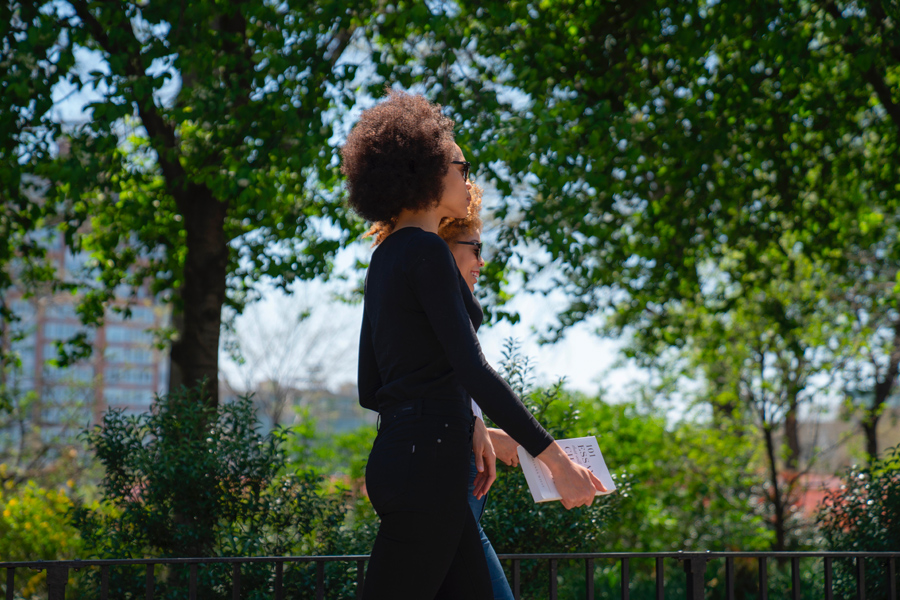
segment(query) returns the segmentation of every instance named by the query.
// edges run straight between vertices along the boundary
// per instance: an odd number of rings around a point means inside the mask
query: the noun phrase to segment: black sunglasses
[[[481,254],[483,246],[483,243],[479,241],[457,241],[454,243],[465,245],[469,245],[474,247],[475,255],[477,259],[481,259]]]
[[[465,181],[468,181],[468,177],[471,165],[470,161],[451,161],[451,164],[457,164],[462,165],[463,169],[462,168],[462,173]]]

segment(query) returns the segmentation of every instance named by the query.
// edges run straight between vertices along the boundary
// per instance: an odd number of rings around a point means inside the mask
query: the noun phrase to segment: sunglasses
[[[462,172],[464,180],[468,182],[468,178],[471,165],[470,161],[451,161],[451,164],[455,164],[462,165]]]
[[[459,244],[472,246],[474,247],[475,255],[477,259],[481,259],[481,255],[483,246],[483,243],[479,241],[456,241],[455,243]]]

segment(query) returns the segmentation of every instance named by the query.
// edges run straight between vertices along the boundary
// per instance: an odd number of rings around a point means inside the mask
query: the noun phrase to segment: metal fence
[[[848,559],[854,561],[856,600],[866,600],[866,580],[865,559],[880,560],[885,567],[886,600],[897,600],[897,578],[896,565],[900,552],[670,552],[666,553],[609,553],[511,554],[499,555],[500,559],[511,562],[511,585],[517,600],[521,598],[521,561],[547,561],[547,599],[558,600],[558,561],[585,561],[585,597],[589,600],[595,599],[595,566],[598,561],[618,562],[620,567],[620,599],[630,599],[631,565],[633,560],[653,560],[655,564],[655,594],[657,600],[663,600],[665,591],[664,568],[666,560],[681,563],[685,576],[686,600],[703,600],[705,596],[707,564],[712,560],[725,560],[725,593],[728,600],[735,599],[735,559],[743,558],[756,559],[758,566],[759,600],[769,600],[769,561],[790,562],[791,580],[789,599],[801,600],[800,561],[806,559],[824,559],[824,580],[820,582],[821,598],[833,600],[833,560]],[[191,600],[197,600],[198,569],[203,565],[228,563],[232,565],[231,587],[233,600],[241,599],[241,564],[270,563],[274,570],[273,599],[283,600],[285,596],[283,581],[285,563],[313,563],[316,569],[316,600],[325,600],[325,564],[329,562],[356,563],[356,597],[361,597],[367,555],[345,555],[341,556],[313,556],[135,559],[12,562],[0,563],[0,569],[6,568],[6,600],[14,600],[14,582],[16,569],[46,570],[50,600],[64,600],[70,570],[100,568],[100,598],[109,599],[109,572],[116,567],[145,565],[145,599],[152,600],[155,596],[155,565],[182,565],[189,569],[188,594]]]

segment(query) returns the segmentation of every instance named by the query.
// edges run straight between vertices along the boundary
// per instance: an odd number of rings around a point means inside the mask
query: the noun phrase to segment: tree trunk
[[[861,426],[865,435],[867,459],[870,465],[878,458],[878,445],[877,426],[881,415],[873,411],[868,411],[865,417],[861,422]]]
[[[184,223],[187,236],[186,245],[187,249],[181,293],[181,313],[173,316],[178,335],[171,349],[170,392],[180,386],[193,387],[203,384],[202,395],[204,403],[213,408],[218,405],[218,355],[222,308],[225,300],[228,248],[224,230],[226,205],[216,200],[205,187],[192,186],[192,200],[185,206]]]
[[[770,483],[772,487],[771,499],[773,508],[774,525],[776,536],[775,546],[771,550],[778,551],[784,551],[786,547],[786,512],[781,492],[781,488],[778,475],[779,473],[777,462],[777,456],[772,428],[765,424],[762,427],[765,440],[768,463],[769,463]]]
[[[796,400],[791,400],[790,407],[786,415],[784,426],[785,439],[788,449],[788,453],[785,460],[785,468],[790,471],[797,472],[800,461],[800,448],[798,416],[798,409]]]
[[[176,363],[173,357],[175,349],[179,342],[184,336],[184,314],[180,306],[183,298],[183,289],[177,290],[178,301],[172,303],[172,321],[171,325],[175,332],[174,340],[169,350],[169,362],[167,392],[171,393],[184,384],[184,379],[180,364]]]
[[[891,344],[891,350],[888,365],[884,372],[884,376],[880,381],[876,379],[872,406],[865,411],[861,423],[866,441],[866,450],[870,464],[878,458],[878,440],[877,427],[888,398],[893,389],[900,364],[900,317],[893,324],[894,333]],[[876,367],[876,375],[878,371]]]

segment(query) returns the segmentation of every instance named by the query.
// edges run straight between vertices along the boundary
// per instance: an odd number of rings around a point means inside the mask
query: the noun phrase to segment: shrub
[[[77,531],[66,522],[66,514],[72,504],[65,490],[43,489],[32,480],[15,486],[9,479],[0,490],[0,555],[3,561],[63,560],[77,557],[81,549],[81,541]],[[22,598],[46,596],[46,572],[16,569],[16,593]],[[5,465],[0,465],[0,471],[5,470]]]
[[[521,356],[512,341],[507,346],[501,371],[539,420],[557,438],[596,435],[606,462],[617,481],[618,493],[596,499],[591,508],[566,511],[557,503],[534,504],[520,469],[510,469],[498,463],[498,481],[494,484],[482,524],[499,553],[558,552],[620,552],[730,550],[767,550],[773,537],[760,508],[758,491],[764,480],[755,468],[757,447],[750,438],[695,422],[670,423],[663,415],[627,402],[611,404],[599,398],[565,391],[560,383],[547,389],[531,390],[529,361]],[[653,561],[632,560],[633,597],[653,596]],[[583,594],[583,562],[571,565],[559,564],[561,598]],[[546,595],[546,563],[522,566],[523,593],[527,597]],[[597,588],[618,586],[618,564],[596,565]],[[666,575],[667,586],[676,591],[684,576],[677,564],[669,562]]]
[[[282,453],[283,431],[263,436],[249,397],[222,406],[212,413],[204,407],[195,391],[183,390],[157,399],[150,413],[132,416],[113,410],[86,437],[105,470],[101,485],[102,502],[100,508],[77,507],[70,513],[91,557],[116,558],[333,554],[345,552],[344,519],[347,509],[347,494],[312,471],[290,469]],[[199,596],[211,600],[228,597],[231,566],[203,566],[199,571]],[[144,583],[143,567],[110,570],[110,597],[140,597]],[[273,565],[242,565],[241,581],[244,598],[268,594],[274,579]],[[156,598],[186,598],[188,568],[157,568]],[[300,565],[285,568],[285,592],[299,597],[309,597],[314,583],[314,568]],[[329,593],[341,598],[342,587],[354,581],[345,574],[346,567],[338,564],[328,566]],[[97,590],[98,570],[91,570],[82,584],[84,598]]]
[[[829,550],[857,552],[900,551],[900,445],[889,450],[879,459],[866,468],[853,467],[847,470],[842,487],[827,494],[819,512],[817,522]],[[879,598],[887,597],[888,572],[884,563],[873,559],[865,559],[866,597]],[[855,566],[852,561],[838,559],[835,563],[834,581],[835,597],[856,597]]]

